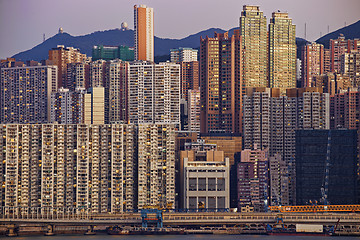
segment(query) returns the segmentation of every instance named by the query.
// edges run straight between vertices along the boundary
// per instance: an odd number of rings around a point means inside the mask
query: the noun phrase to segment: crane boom
[[[331,130],[328,130],[327,149],[325,163],[325,167],[323,183],[321,189],[321,201],[324,205],[328,205],[328,195],[329,177],[330,162],[331,146]]]

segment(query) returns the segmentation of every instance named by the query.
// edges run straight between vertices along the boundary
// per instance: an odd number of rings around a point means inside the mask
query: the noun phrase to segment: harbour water
[[[98,235],[87,236],[83,235],[66,235],[44,236],[34,236],[8,237],[4,237],[4,239],[21,240],[36,240],[40,239],[53,240],[77,240],[84,239],[95,240],[110,239],[133,240],[141,239],[158,240],[182,240],[186,239],[195,240],[228,240],[232,239],[237,240],[322,240],[329,239],[329,237],[323,236],[279,236],[257,235],[184,235],[179,235],[165,236],[153,235],[145,236],[123,235],[125,236],[117,235],[106,235],[100,234]],[[360,239],[360,237],[340,237],[333,237],[337,240],[355,240]],[[0,239],[2,239],[1,235]]]

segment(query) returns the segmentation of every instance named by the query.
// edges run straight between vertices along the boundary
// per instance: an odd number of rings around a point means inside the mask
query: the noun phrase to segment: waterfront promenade
[[[89,234],[93,233],[97,229],[104,229],[107,227],[116,225],[134,227],[141,227],[142,221],[141,213],[103,214],[93,214],[83,211],[78,211],[75,209],[65,211],[37,209],[3,209],[0,219],[0,231],[8,233],[20,233],[29,231],[29,229],[50,234],[56,233],[58,229],[70,229],[76,227]],[[163,212],[163,227],[183,227],[187,229],[195,231],[223,231],[223,233],[230,230],[236,233],[264,233],[266,224],[275,224],[278,213],[247,213],[225,212],[190,212],[186,213],[172,212]],[[285,226],[291,228],[298,224],[322,224],[326,229],[336,225],[339,220],[339,225],[337,229],[337,233],[343,235],[360,234],[360,214],[356,213],[328,213],[282,213]],[[150,219],[153,216],[149,214]]]

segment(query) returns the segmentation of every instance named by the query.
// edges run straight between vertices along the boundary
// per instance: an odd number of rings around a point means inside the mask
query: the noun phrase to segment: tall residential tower
[[[288,17],[288,13],[274,12],[270,21],[269,28],[269,87],[274,88],[280,88],[280,93],[284,95],[287,88],[296,88],[296,46],[295,25],[292,24],[292,19]]]
[[[227,32],[222,34],[216,33],[214,38],[205,37],[205,39],[201,38],[200,47],[200,73],[201,103],[201,113],[200,117],[201,125],[201,133],[208,133],[221,131],[227,133],[232,133],[239,132],[241,124],[241,108],[240,103],[241,99],[240,95],[241,91],[240,81],[241,77],[241,38],[238,30],[234,35],[229,37]]]
[[[150,8],[145,5],[134,5],[134,29],[135,51],[135,60],[154,61],[154,27],[153,18],[154,20],[153,8]]]
[[[240,33],[242,37],[242,48],[244,52],[243,63],[243,87],[268,87],[267,74],[267,64],[268,60],[267,55],[267,33],[266,24],[267,26],[266,18],[260,10],[258,6],[254,6],[244,5],[243,8],[240,19]],[[245,89],[243,89],[243,94],[245,93]]]

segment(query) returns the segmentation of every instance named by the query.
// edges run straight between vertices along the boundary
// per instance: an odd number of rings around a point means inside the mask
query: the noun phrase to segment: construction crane
[[[321,189],[321,201],[324,205],[328,205],[328,198],[327,200],[328,194],[329,176],[330,162],[330,158],[331,140],[331,130],[328,130],[327,150],[326,154],[325,163],[325,169],[323,181]]]

